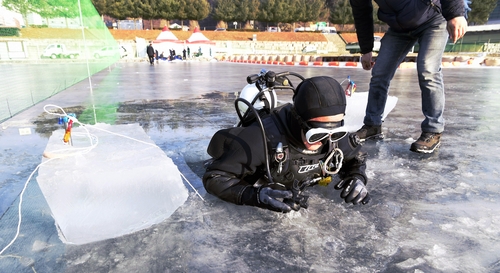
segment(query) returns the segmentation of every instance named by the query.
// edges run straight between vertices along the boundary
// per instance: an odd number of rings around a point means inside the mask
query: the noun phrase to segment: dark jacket
[[[246,127],[235,127],[218,131],[212,138],[207,151],[214,160],[207,166],[207,170],[203,178],[205,189],[210,193],[226,201],[241,205],[257,205],[257,188],[253,185],[257,183],[264,184],[269,182],[266,178],[266,155],[262,131],[260,125],[256,122]],[[268,141],[268,153],[273,181],[285,185],[286,189],[291,189],[294,180],[303,181],[308,178],[315,178],[323,174],[317,161],[326,158],[329,153],[329,148],[326,144],[316,153],[306,151],[300,141],[300,127],[290,113],[291,105],[287,105],[278,111],[263,119]],[[360,151],[361,146],[353,147],[348,143],[352,135],[348,135],[341,140],[338,145],[344,154],[344,161],[339,173],[340,178],[356,176],[367,182],[365,171],[366,166],[365,162],[366,154]],[[287,161],[283,165],[283,170],[280,174],[277,170],[278,163],[274,160],[276,142],[282,142],[286,145]]]
[[[149,57],[153,57],[155,53],[155,51],[153,47],[151,46],[153,45],[148,45],[147,48],[147,54]]]
[[[378,18],[382,21],[388,24],[391,30],[398,32],[406,32],[414,30],[419,26],[436,16],[443,16],[447,21],[457,17],[465,15],[465,8],[463,0],[375,0],[379,7],[378,14]],[[374,26],[372,0],[350,0],[354,17],[356,30],[361,51],[362,54],[367,53],[372,51],[373,46]]]

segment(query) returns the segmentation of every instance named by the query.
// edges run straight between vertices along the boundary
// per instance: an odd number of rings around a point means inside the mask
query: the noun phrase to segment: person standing
[[[419,49],[417,60],[417,70],[422,102],[422,111],[425,118],[421,125],[421,134],[417,141],[411,144],[410,151],[424,153],[431,153],[440,146],[441,135],[444,130],[444,120],[443,116],[445,99],[443,79],[441,69],[442,58],[448,38],[454,43],[464,35],[467,27],[464,0],[374,0],[379,5],[378,18],[389,25],[389,29],[381,39],[381,47],[375,62],[372,62],[372,50],[374,43],[374,30],[373,7],[371,0],[350,0],[354,18],[357,35],[361,51],[361,61],[363,69],[370,71],[373,67],[369,88],[369,92],[363,126],[356,133],[361,140],[383,138],[382,127],[382,116],[388,95],[390,83],[399,65],[418,41]]]
[[[154,65],[155,55],[155,51],[152,45],[152,43],[151,41],[147,47],[147,53],[151,67],[152,66]]]

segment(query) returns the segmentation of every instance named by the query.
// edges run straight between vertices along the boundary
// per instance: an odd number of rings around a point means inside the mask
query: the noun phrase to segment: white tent
[[[156,42],[173,41],[178,41],[178,39],[170,30],[166,25],[162,30],[162,31],[157,37],[155,41]]]
[[[209,39],[202,33],[201,32],[198,27],[196,27],[192,34],[188,39],[187,42],[190,43],[204,43],[206,42],[211,43]]]
[[[156,40],[153,41],[153,45],[154,49],[158,51],[158,55],[159,54],[163,53],[166,58],[170,54],[170,50],[174,50],[175,51],[175,55],[181,55],[184,48],[185,41],[181,41],[171,32],[167,26],[165,26],[162,30],[162,32],[158,35]]]
[[[195,56],[200,55],[204,57],[212,57],[212,56],[214,52],[213,51],[215,48],[215,42],[210,41],[202,32],[201,33],[198,27],[196,27],[191,36],[188,38],[187,43],[188,46],[191,47],[191,55]]]

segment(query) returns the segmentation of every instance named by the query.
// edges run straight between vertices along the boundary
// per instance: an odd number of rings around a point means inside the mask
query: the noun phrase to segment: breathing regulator
[[[295,88],[293,84],[289,79],[288,76],[294,76],[303,81],[305,78],[299,74],[292,72],[285,72],[277,73],[263,69],[262,69],[259,74],[254,74],[247,76],[247,85],[243,88],[235,102],[235,106],[239,119],[238,126],[245,126],[254,121],[256,118],[269,113],[278,106],[278,102],[276,90],[290,90],[295,94]]]

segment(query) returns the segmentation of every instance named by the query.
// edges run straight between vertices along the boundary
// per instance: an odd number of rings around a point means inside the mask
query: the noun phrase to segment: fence
[[[78,20],[81,24],[81,32],[73,32],[69,38],[64,29],[60,30],[60,37],[55,39],[24,39],[20,37],[0,37],[0,64],[1,68],[0,79],[0,122],[1,122],[87,78],[116,62],[120,57],[120,49],[99,15],[93,6],[91,0],[80,0],[84,16]],[[102,48],[113,49],[103,53]],[[102,55],[96,55],[99,51]]]

